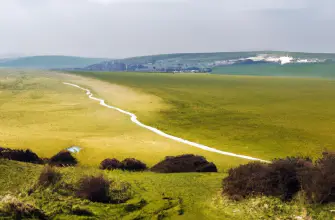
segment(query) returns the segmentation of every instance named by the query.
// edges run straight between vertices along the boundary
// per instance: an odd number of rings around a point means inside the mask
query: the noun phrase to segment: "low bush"
[[[322,204],[326,203],[335,202],[335,153],[324,152],[322,158],[316,161],[315,166],[311,167],[307,167],[300,172],[302,189],[305,193],[307,200],[312,203],[318,203]]]
[[[277,159],[267,166],[271,167],[268,177],[271,181],[272,187],[272,192],[268,195],[276,196],[280,198],[284,201],[290,201],[297,192],[301,189],[301,185],[299,177],[299,173],[300,173],[302,169],[313,166],[311,158],[288,157],[285,159]]]
[[[123,203],[127,201],[132,197],[133,193],[131,190],[131,185],[126,182],[118,182],[110,181],[101,175],[99,176],[87,176],[83,177],[79,180],[77,189],[76,190],[76,196],[80,198],[89,200],[95,202],[117,204]]]
[[[228,173],[229,174],[223,181],[223,193],[227,194],[231,199],[238,200],[251,196],[258,195],[273,196],[281,198],[284,201],[290,201],[296,193],[300,190],[301,186],[299,179],[299,174],[301,170],[311,166],[312,162],[309,158],[302,158],[288,157],[284,159],[276,159],[270,164],[266,164],[258,162],[254,162],[239,166],[239,167],[230,169]]]
[[[233,168],[228,171],[228,175],[223,181],[223,193],[227,194],[231,199],[238,200],[257,194],[261,192],[265,194],[269,194],[268,189],[269,181],[267,178],[270,168],[265,164],[258,162],[252,162],[247,164],[238,166],[240,167]]]
[[[100,167],[99,168],[103,170],[107,170],[122,169],[123,167],[123,165],[119,160],[115,159],[109,159],[109,158],[104,160],[100,163]]]
[[[58,182],[61,178],[61,174],[59,173],[53,168],[49,166],[46,166],[41,173],[38,180],[38,185],[45,187],[47,187],[51,185],[53,185]]]
[[[43,162],[35,153],[28,149],[26,150],[15,150],[7,148],[0,148],[0,158],[5,159],[18,161],[32,163],[40,164]]]
[[[146,164],[140,161],[133,158],[128,158],[122,161],[122,168],[123,170],[132,171],[143,171],[147,169],[147,168]]]
[[[52,157],[50,158],[49,163],[50,165],[55,166],[75,166],[78,162],[76,158],[74,157],[73,156],[69,151],[63,150]]]
[[[109,189],[110,185],[110,181],[106,179],[101,175],[96,177],[92,176],[86,176],[82,178],[79,180],[78,189],[76,193],[76,195],[80,198],[86,199],[91,201],[94,202],[109,203],[110,201]]]
[[[204,157],[190,154],[186,154],[188,155],[174,156],[169,156],[151,168],[151,171],[155,172],[164,173],[168,173],[189,172],[217,172],[217,169],[214,163],[211,163],[207,161]]]
[[[10,216],[14,219],[39,219],[41,220],[48,219],[44,212],[34,206],[30,204],[24,203],[20,201],[16,198],[8,195],[4,197],[1,201],[2,207],[0,211],[3,214],[1,215]]]

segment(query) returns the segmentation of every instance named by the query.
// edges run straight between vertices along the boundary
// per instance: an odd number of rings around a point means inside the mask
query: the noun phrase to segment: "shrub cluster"
[[[214,163],[208,162],[204,157],[190,154],[185,154],[187,155],[175,156],[177,157],[170,156],[166,157],[165,160],[162,161],[157,164],[151,168],[151,171],[155,172],[164,173],[169,173],[190,172],[217,172],[217,168]]]
[[[69,151],[65,150],[61,151],[49,159],[47,158],[39,158],[37,154],[28,149],[26,150],[19,149],[19,150],[12,149],[0,147],[0,159],[5,159],[18,161],[30,163],[41,164],[49,164],[53,166],[75,166],[78,162],[77,160]]]
[[[147,168],[146,164],[141,161],[138,160],[133,158],[128,158],[124,160],[121,162],[118,160],[114,158],[115,159],[109,159],[109,158],[102,161],[99,168],[103,170],[109,170],[120,169],[130,171],[143,171],[147,169]]]
[[[322,158],[316,161],[315,166],[308,167],[301,172],[301,182],[302,190],[304,191],[307,198],[309,202],[314,203],[319,203],[321,204],[326,203],[335,202],[335,153],[325,152]]]
[[[93,202],[110,203],[117,204],[125,202],[131,198],[130,188],[130,184],[126,183],[120,183],[118,184],[107,179],[101,175],[99,176],[87,176],[83,177],[79,180],[78,187],[76,193],[77,197],[89,200]]]
[[[143,171],[147,169],[147,168],[146,164],[134,158],[128,158],[122,161],[122,168],[123,170],[132,171]]]
[[[115,159],[108,159],[110,158],[103,160],[101,163],[99,168],[103,170],[107,170],[122,169],[123,165],[120,161],[114,158]]]
[[[256,162],[249,163],[229,170],[228,175],[223,181],[223,193],[229,196],[231,199],[238,200],[251,196],[258,195],[273,196],[281,198],[284,201],[290,201],[296,193],[302,189],[306,194],[309,201],[314,202],[323,203],[335,201],[335,177],[334,173],[335,167],[335,154],[329,153],[324,153],[324,156],[314,164],[312,162],[310,158],[289,157],[282,159],[277,159],[272,162],[273,163],[267,164]]]
[[[107,203],[110,201],[109,190],[110,185],[110,181],[106,179],[101,175],[96,177],[92,176],[87,176],[83,177],[79,180],[78,189],[76,193],[76,195],[80,198],[86,199],[95,202]]]
[[[53,166],[58,166],[62,167],[67,166],[75,166],[78,162],[76,158],[68,151],[66,150],[62,150],[64,151],[61,151],[49,159],[49,164]]]
[[[6,148],[1,148],[0,146],[0,159],[6,159],[24,162],[40,164],[43,162],[35,153],[28,149],[26,150],[17,150]]]

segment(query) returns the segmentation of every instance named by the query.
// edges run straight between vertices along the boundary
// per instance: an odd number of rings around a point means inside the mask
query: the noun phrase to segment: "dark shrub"
[[[204,165],[197,168],[196,171],[197,172],[217,172],[217,168],[215,164],[211,162],[209,163]]]
[[[307,167],[300,172],[302,188],[306,195],[308,201],[312,203],[322,203],[320,204],[326,203],[335,202],[335,153],[325,152],[322,158],[317,161],[314,167]]]
[[[14,218],[12,219],[39,219],[41,220],[48,219],[44,212],[30,204],[28,204],[21,202],[17,199],[15,197],[7,196],[1,201],[4,205],[3,210],[0,210],[0,212],[7,216],[10,216]]]
[[[35,153],[28,149],[29,150],[16,150],[5,148],[1,148],[0,151],[0,158],[18,161],[24,162],[41,164],[42,162],[42,161]]]
[[[72,155],[69,151],[63,150],[52,157],[50,158],[49,163],[50,165],[55,166],[74,166],[78,163],[76,158],[72,156]]]
[[[259,162],[252,162],[247,164],[238,166],[240,167],[233,168],[228,171],[228,175],[223,181],[223,193],[227,194],[231,199],[238,200],[245,198],[252,195],[259,194],[260,192],[265,194],[269,194],[270,192],[264,190],[268,190],[269,180],[267,179],[270,169],[267,165]]]
[[[143,171],[147,169],[147,165],[142,162],[133,158],[128,158],[122,161],[122,163],[123,166],[121,167],[125,170],[130,171]]]
[[[77,193],[76,193],[78,197],[89,200],[93,202],[97,202],[106,203],[110,202],[110,198],[109,193],[110,182],[101,175],[101,176],[96,177],[92,176],[87,176],[80,179],[78,188]]]
[[[190,154],[186,154],[188,155],[184,155],[173,157],[175,156],[169,156],[151,168],[151,171],[155,172],[164,173],[168,173],[189,172],[217,172],[217,168],[216,168],[215,164],[208,162],[204,157]]]
[[[52,185],[53,185],[58,182],[61,178],[61,174],[56,171],[56,170],[49,166],[46,166],[41,173],[38,180],[38,184],[45,187]]]
[[[99,168],[103,170],[108,169],[106,170],[122,169],[123,165],[119,160],[115,159],[108,159],[110,158],[103,160],[101,163]]]
[[[285,159],[276,159],[270,164],[265,164],[258,162],[254,162],[234,168],[229,170],[228,176],[223,181],[223,192],[229,196],[230,198],[238,200],[249,196],[258,195],[273,196],[278,197],[285,201],[291,200],[296,193],[300,190],[299,172],[306,167],[311,165],[311,160],[307,158],[301,158],[289,157]]]
[[[269,177],[274,188],[270,195],[280,197],[284,201],[290,201],[293,197],[301,188],[299,176],[299,172],[306,167],[314,166],[311,159],[307,158],[288,157],[285,159],[277,159],[272,162],[269,166],[271,168],[271,172],[269,173]]]

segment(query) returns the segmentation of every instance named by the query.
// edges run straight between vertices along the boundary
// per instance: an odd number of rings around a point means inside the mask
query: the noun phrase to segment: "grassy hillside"
[[[221,173],[213,174],[201,174],[197,173],[181,174],[157,174],[148,172],[138,173],[111,171],[104,172],[95,168],[89,167],[66,168],[56,169],[63,175],[59,184],[45,188],[38,188],[28,195],[28,191],[36,185],[39,174],[42,170],[42,166],[22,163],[12,161],[0,160],[0,201],[3,196],[9,194],[28,204],[33,204],[55,219],[172,219],[220,219],[224,220],[235,219],[239,220],[250,219],[294,219],[299,216],[303,219],[311,218],[318,220],[330,220],[334,218],[330,211],[334,205],[309,205],[304,203],[300,195],[291,202],[284,203],[277,199],[261,197],[249,199],[239,202],[233,202],[221,196],[221,181],[226,175]],[[94,203],[87,200],[82,200],[66,194],[65,190],[60,190],[62,185],[75,186],[79,178],[86,175],[98,175],[102,174],[109,179],[119,183],[130,183],[131,199],[122,204],[110,204]],[[88,217],[76,215],[73,210],[78,208],[91,212],[94,216]]]
[[[170,54],[156,55],[136,57],[122,59],[121,61],[128,64],[132,63],[133,64],[153,63],[164,60],[165,61],[184,63],[194,63],[211,62],[219,60],[236,59],[240,58],[244,58],[256,56],[259,54],[267,54],[272,55],[270,54],[281,56],[290,56],[302,58],[307,58],[330,59],[335,59],[335,54],[319,53],[306,53],[296,52],[274,51],[252,51],[248,52],[227,52],[205,53],[190,53]]]
[[[146,122],[174,135],[223,150],[252,156],[264,159],[269,159],[291,155],[306,155],[317,156],[325,149],[335,149],[335,125],[330,123],[335,116],[335,106],[333,101],[335,97],[335,81],[330,80],[263,77],[247,77],[186,74],[120,73],[99,73],[87,72],[77,74],[103,80],[115,84],[128,86],[134,89],[160,97],[171,107],[149,116],[144,115],[138,111],[139,116]],[[113,104],[128,110],[135,111],[131,107],[118,103]]]
[[[97,58],[85,58],[81,57],[61,56],[33,56],[31,57],[24,57],[0,62],[0,67],[23,68],[45,69],[56,68],[68,68],[85,67],[89,65],[94,64],[105,60],[107,59]]]

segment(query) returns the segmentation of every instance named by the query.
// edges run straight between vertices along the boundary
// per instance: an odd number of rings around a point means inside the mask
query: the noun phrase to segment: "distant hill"
[[[106,60],[107,59],[101,58],[86,58],[82,57],[64,56],[31,56],[29,57],[25,57],[6,59],[0,59],[0,67],[17,68],[30,68],[43,69],[64,68],[83,68],[90,65]]]
[[[279,66],[290,65],[321,64],[335,63],[335,54],[319,53],[306,53],[296,52],[274,51],[252,51],[250,52],[229,52],[207,53],[190,53],[168,54],[136,57],[114,60],[109,60],[94,64],[86,67],[82,70],[91,71],[124,71],[157,72],[203,72],[228,73],[231,71],[233,73],[237,72],[243,74],[239,70],[243,71],[262,65],[271,65],[271,68],[267,68],[264,70],[271,70]],[[324,68],[327,74],[328,70]],[[238,71],[234,71],[237,67]],[[256,68],[255,71],[259,71]]]

